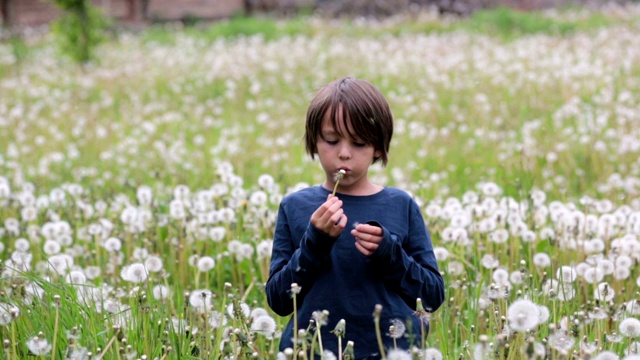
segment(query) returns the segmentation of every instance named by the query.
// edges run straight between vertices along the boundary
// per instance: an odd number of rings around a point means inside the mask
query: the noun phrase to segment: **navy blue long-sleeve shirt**
[[[285,196],[280,205],[274,239],[269,278],[266,287],[269,306],[280,316],[293,314],[292,283],[297,283],[302,289],[296,297],[297,304],[298,329],[306,329],[314,311],[329,310],[329,321],[321,327],[323,346],[337,355],[338,350],[337,337],[330,332],[341,318],[346,320],[346,333],[342,342],[353,341],[356,358],[378,358],[379,351],[372,314],[377,303],[382,305],[381,332],[386,335],[392,320],[397,319],[407,324],[407,333],[414,336],[413,345],[420,345],[420,319],[414,315],[417,298],[421,298],[426,310],[435,311],[444,301],[444,284],[438,268],[431,240],[418,205],[405,191],[389,187],[371,196],[353,196],[338,194],[349,223],[337,239],[311,226],[310,219],[312,213],[325,201],[330,191],[320,186],[313,186]],[[383,229],[383,239],[376,251],[369,258],[358,251],[350,231],[355,223],[375,224]],[[291,318],[282,334],[280,350],[293,346],[293,322]],[[397,340],[398,347],[409,349],[411,339],[404,337]],[[393,346],[392,337],[382,335],[386,349]]]

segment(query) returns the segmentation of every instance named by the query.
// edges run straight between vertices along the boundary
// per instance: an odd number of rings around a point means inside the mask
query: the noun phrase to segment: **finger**
[[[339,228],[343,229],[346,227],[348,220],[347,216],[343,213],[339,220],[336,224],[336,226],[341,227]]]
[[[377,226],[375,226],[367,224],[361,224],[357,225],[356,230],[362,233],[365,233],[373,235],[382,236],[383,232],[383,229]]]
[[[364,255],[366,256],[370,256],[373,252],[364,247],[358,242],[356,242],[355,245],[358,251]]]
[[[344,210],[342,208],[338,208],[336,212],[331,215],[328,220],[327,220],[330,225],[334,226],[340,223],[344,214]]]

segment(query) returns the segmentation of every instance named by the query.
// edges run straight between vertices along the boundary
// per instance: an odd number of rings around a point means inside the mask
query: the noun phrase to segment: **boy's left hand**
[[[356,241],[355,245],[358,250],[364,255],[369,256],[374,253],[377,249],[383,238],[383,229],[379,227],[367,224],[358,224],[352,231],[351,229],[351,234],[355,237]]]

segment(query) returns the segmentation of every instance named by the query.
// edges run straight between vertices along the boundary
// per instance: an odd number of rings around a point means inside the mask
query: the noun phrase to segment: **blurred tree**
[[[148,19],[148,5],[150,0],[126,0],[127,8],[127,15],[126,20],[133,23],[137,23],[145,21]]]
[[[63,11],[63,15],[52,24],[52,30],[56,38],[59,48],[61,52],[80,64],[85,64],[94,58],[94,52],[97,47],[104,39],[104,35],[106,27],[106,20],[96,7],[94,7],[89,0],[53,0],[56,5]]]
[[[0,13],[3,27],[10,27],[12,21],[11,17],[10,8],[10,0],[0,0]]]

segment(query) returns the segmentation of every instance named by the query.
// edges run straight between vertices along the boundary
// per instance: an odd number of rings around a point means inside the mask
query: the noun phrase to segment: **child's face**
[[[333,129],[329,110],[323,119],[321,131],[323,136],[318,136],[317,147],[317,151],[320,162],[326,174],[325,188],[332,189],[335,184],[334,176],[341,169],[346,172],[338,187],[338,192],[346,194],[357,195],[365,195],[371,193],[375,186],[369,180],[367,176],[369,167],[373,161],[374,157],[380,157],[380,152],[375,150],[373,146],[362,143],[360,139],[350,137],[348,131],[344,127],[342,119],[339,118],[337,122],[339,129]],[[341,110],[336,113],[341,114]]]

